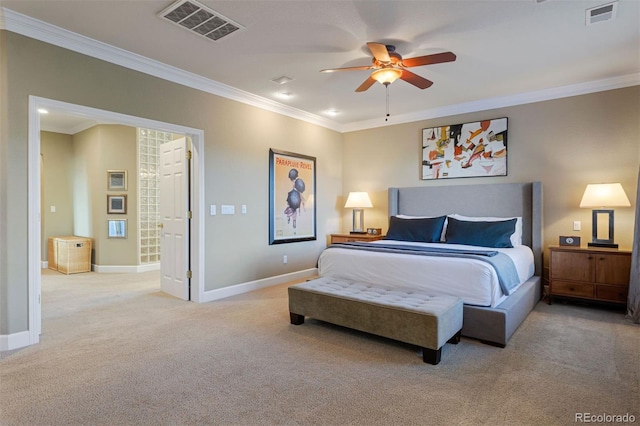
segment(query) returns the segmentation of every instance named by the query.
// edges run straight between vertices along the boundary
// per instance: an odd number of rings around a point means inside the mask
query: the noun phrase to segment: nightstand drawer
[[[628,287],[624,286],[606,286],[598,285],[596,288],[596,298],[598,299],[619,302],[627,303]]]
[[[355,237],[354,237],[332,236],[332,243],[338,243],[349,242],[362,241]]]
[[[552,283],[552,288],[551,290],[552,294],[580,297],[593,298],[595,294],[595,287],[593,284],[564,281],[554,280]]]

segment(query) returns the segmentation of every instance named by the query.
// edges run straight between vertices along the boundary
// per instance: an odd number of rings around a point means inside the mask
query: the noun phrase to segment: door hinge
[[[186,219],[192,219],[192,211],[187,211],[186,217],[188,218]]]
[[[187,160],[191,160],[192,158],[192,152],[193,151],[189,150],[186,152],[186,156]]]
[[[190,270],[189,269],[186,273],[186,275],[187,279],[191,279],[192,277],[192,271]]]

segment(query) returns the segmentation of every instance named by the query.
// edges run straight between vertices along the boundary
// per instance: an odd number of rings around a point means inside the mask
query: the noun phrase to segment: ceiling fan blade
[[[420,76],[405,69],[404,69],[400,78],[401,79],[421,89],[425,89],[431,86],[433,82]]]
[[[372,78],[373,77],[368,77],[368,79],[363,82],[355,91],[356,92],[362,92],[367,90],[377,81]]]
[[[331,72],[341,71],[362,70],[369,70],[374,68],[371,66],[357,66],[355,67],[346,67],[342,68],[326,69],[320,70],[320,72],[330,73]]]
[[[456,60],[456,55],[451,52],[443,52],[445,53],[434,54],[411,58],[403,59],[402,63],[404,67],[411,67],[442,63],[447,62],[451,62]]]
[[[391,61],[386,45],[372,42],[368,42],[367,45],[372,53],[376,60],[383,63],[390,63]]]

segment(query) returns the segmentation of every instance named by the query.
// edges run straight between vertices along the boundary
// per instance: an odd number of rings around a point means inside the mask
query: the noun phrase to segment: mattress
[[[471,305],[495,307],[506,299],[500,287],[497,274],[491,265],[480,260],[456,257],[439,257],[357,250],[335,247],[324,250],[319,257],[318,264],[319,276],[334,277],[381,284],[404,289],[408,287],[435,295],[447,295],[460,297],[465,304]],[[523,245],[512,248],[485,248],[489,251],[498,251],[506,254],[512,259],[517,271],[520,285],[534,275],[534,252],[528,247]],[[389,244],[416,245],[442,247],[442,243],[408,243],[404,241],[383,240],[376,243]],[[482,250],[483,248],[474,246],[446,244],[446,248],[465,250]]]

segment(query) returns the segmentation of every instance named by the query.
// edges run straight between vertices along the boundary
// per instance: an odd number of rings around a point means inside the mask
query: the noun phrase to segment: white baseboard
[[[255,290],[272,286],[299,279],[303,279],[317,275],[318,271],[316,267],[309,269],[267,278],[239,284],[209,291],[205,291],[200,303],[209,302],[241,294]]]
[[[138,273],[151,271],[160,270],[160,263],[153,263],[155,264],[135,265],[92,265],[94,271],[100,273]]]
[[[96,272],[103,273],[138,273],[157,270],[160,270],[160,263],[152,263],[154,264],[136,265],[92,265],[92,270]],[[41,261],[41,269],[48,269],[48,261]]]
[[[20,332],[8,335],[0,335],[0,351],[5,351],[17,349],[31,345],[30,344],[29,333],[28,331]]]

